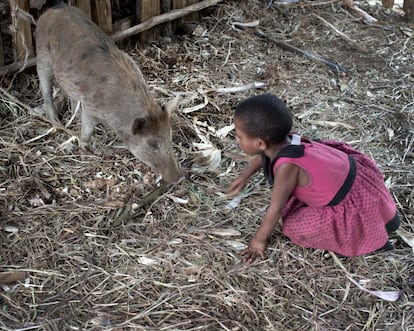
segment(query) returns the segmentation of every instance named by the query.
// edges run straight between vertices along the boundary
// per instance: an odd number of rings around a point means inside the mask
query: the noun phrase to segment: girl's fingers
[[[260,254],[261,257],[262,252],[258,253],[254,250],[250,248],[247,248],[240,252],[240,255],[244,257],[243,259],[244,261],[245,262],[249,264],[253,263],[257,258]]]

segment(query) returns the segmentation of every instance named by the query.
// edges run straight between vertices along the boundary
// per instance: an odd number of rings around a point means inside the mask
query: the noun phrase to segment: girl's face
[[[242,151],[249,155],[254,155],[258,154],[262,152],[261,145],[260,143],[261,139],[259,138],[252,137],[245,132],[244,127],[244,122],[240,119],[236,117],[234,118],[235,132],[235,137]]]

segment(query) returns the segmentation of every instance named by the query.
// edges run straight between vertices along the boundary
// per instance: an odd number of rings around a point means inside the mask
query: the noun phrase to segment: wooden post
[[[405,19],[409,22],[414,22],[414,0],[404,0],[403,7],[403,9],[405,13]]]
[[[102,30],[108,34],[112,34],[112,14],[111,1],[109,0],[92,0],[92,5],[91,3],[92,11],[92,19]]]
[[[0,31],[0,66],[4,66],[5,62],[5,55],[3,46],[3,42],[1,30]]]
[[[137,0],[136,3],[137,20],[139,24],[140,23],[152,17],[156,16],[160,14],[160,0]],[[148,41],[157,39],[160,34],[158,28],[152,28],[140,34],[140,39],[144,41]]]
[[[163,36],[169,36],[173,35],[173,27],[171,22],[167,22],[163,24],[162,24],[160,28],[161,34]],[[172,0],[161,0],[160,4],[161,8],[161,13],[167,13],[172,10]]]
[[[151,18],[135,26],[129,28],[125,30],[112,34],[112,38],[116,41],[118,41],[132,36],[138,34],[151,28],[167,22],[170,22],[194,12],[199,12],[199,11],[208,7],[216,5],[224,1],[225,0],[203,0],[194,4],[193,4],[181,9],[174,9],[167,13],[161,14],[157,16]]]
[[[29,0],[10,0],[10,6],[12,22],[13,40],[14,58],[17,62],[19,60],[23,60],[27,57],[31,57],[34,56],[34,52],[31,29],[31,23],[29,18],[23,18],[17,14],[19,10],[26,12],[29,12]]]
[[[174,30],[183,25],[187,22],[194,21],[198,21],[199,19],[199,14],[200,13],[196,12],[188,15],[176,21],[175,24]],[[172,9],[179,9],[190,5],[199,2],[199,0],[172,0]]]
[[[91,19],[92,17],[91,1],[89,0],[69,0],[68,3],[71,6],[73,6],[78,8],[82,10],[86,15],[88,17]]]

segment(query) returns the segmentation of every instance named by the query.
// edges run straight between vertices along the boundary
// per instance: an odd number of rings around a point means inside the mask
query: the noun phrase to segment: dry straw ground
[[[201,33],[141,44],[131,40],[122,44],[140,65],[153,93],[163,103],[181,94],[173,116],[174,146],[181,166],[189,179],[177,187],[157,187],[154,175],[124,149],[111,131],[98,127],[93,138],[94,154],[82,159],[76,146],[80,120],[67,113],[62,118],[63,127],[53,129],[49,122],[31,110],[41,102],[35,73],[22,73],[24,85],[2,80],[0,130],[0,272],[14,272],[15,279],[0,288],[0,329],[5,330],[394,330],[414,330],[414,269],[413,249],[398,236],[393,236],[394,250],[351,259],[336,256],[328,252],[303,248],[294,245],[277,230],[269,243],[268,258],[249,267],[243,265],[238,252],[255,231],[267,206],[270,190],[258,174],[247,189],[249,194],[235,209],[228,209],[222,191],[247,163],[231,133],[222,138],[216,131],[230,125],[234,108],[243,98],[257,93],[272,92],[287,100],[295,115],[295,129],[312,137],[344,140],[372,156],[381,169],[401,212],[403,229],[414,234],[413,216],[414,64],[413,26],[401,20],[401,13],[362,2],[357,5],[379,19],[379,24],[368,26],[337,1],[281,6],[271,1],[247,0],[225,2],[200,20]],[[257,27],[237,28],[233,22],[253,22],[260,19],[259,28],[272,39],[279,39],[340,64],[347,70],[345,74],[337,74],[324,65],[297,53],[290,52],[255,34]],[[366,289],[384,291],[403,291],[395,302],[384,300],[359,288],[351,279]],[[356,49],[314,14],[323,18],[367,50]],[[266,86],[228,93],[216,89],[246,85],[261,81]],[[203,168],[206,160],[199,157],[200,148],[205,148],[210,168]]]

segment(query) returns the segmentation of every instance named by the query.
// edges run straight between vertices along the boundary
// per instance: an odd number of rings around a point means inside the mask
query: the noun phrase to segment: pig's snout
[[[176,184],[180,182],[183,178],[183,174],[182,173],[179,169],[176,161],[173,159],[168,163],[164,165],[161,169],[157,169],[160,173],[164,180],[170,183]]]
[[[143,162],[159,175],[167,182],[171,183],[175,183],[179,182],[182,176],[183,176],[178,166],[177,161],[172,150],[170,141],[166,146],[168,147],[157,149],[154,154],[154,151],[149,151],[147,144],[129,144],[134,147],[129,149],[135,157],[139,160]]]

